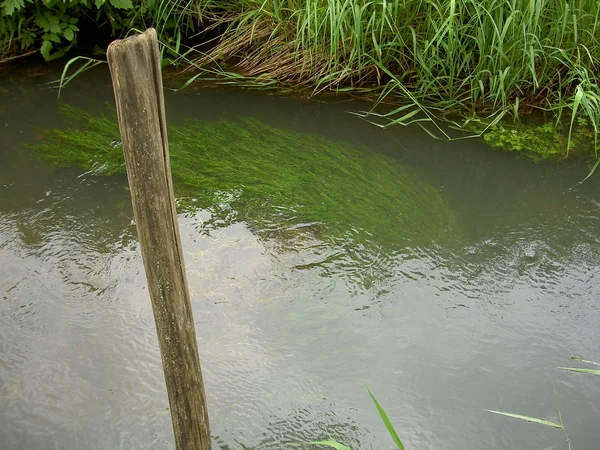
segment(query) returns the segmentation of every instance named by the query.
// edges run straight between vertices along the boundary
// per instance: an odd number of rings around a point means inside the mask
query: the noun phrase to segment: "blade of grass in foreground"
[[[315,445],[322,445],[327,446],[333,448],[337,450],[351,450],[350,448],[342,444],[341,444],[334,440],[328,440],[324,441],[318,441],[308,442],[308,444]]]
[[[379,403],[373,394],[367,386],[367,390],[378,411],[378,412],[388,431],[393,440],[397,446],[398,450],[404,450],[404,447],[388,416]],[[317,441],[309,442],[306,444],[317,445],[322,445],[327,446],[333,448],[337,450],[351,450],[350,448],[332,439],[324,441]]]
[[[579,368],[561,367],[557,367],[560,369],[574,372],[585,373],[595,375],[600,375],[600,370],[596,369]]]
[[[557,367],[560,369],[574,372],[585,373],[595,375],[600,375],[600,370],[596,369],[581,368],[563,367]],[[600,363],[582,359],[577,357],[571,357],[571,360],[573,360],[594,365],[600,366]],[[600,161],[600,158],[596,163],[594,167],[596,167]]]
[[[62,73],[60,79],[52,83],[58,83],[58,97],[60,100],[60,95],[63,88],[78,75],[100,64],[104,64],[104,61],[93,58],[82,56],[78,56],[69,60],[65,65]],[[79,67],[77,69],[72,75],[67,76],[68,70],[70,66],[74,63],[80,60],[85,61],[85,63]]]
[[[389,418],[377,400],[371,391],[367,388],[368,391],[377,409],[379,414],[391,436],[398,448],[398,450],[404,450],[404,447],[402,443]]]
[[[493,410],[488,410],[486,411],[493,413],[523,420],[548,426],[560,429],[563,429],[563,426],[561,424],[554,422],[523,415],[505,412]]]
[[[572,357],[569,359],[585,363],[591,364],[593,365],[600,366],[600,363],[588,360],[583,359],[576,357]]]

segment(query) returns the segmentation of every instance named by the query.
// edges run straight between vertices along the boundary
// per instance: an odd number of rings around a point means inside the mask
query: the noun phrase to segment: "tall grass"
[[[577,123],[588,123],[593,129],[594,150],[598,149],[600,110],[600,1],[592,0],[155,0],[147,10],[149,16],[135,26],[155,26],[159,34],[166,60],[183,63],[188,69],[188,85],[199,76],[223,74],[229,83],[251,84],[263,86],[304,86],[316,94],[325,90],[367,92],[377,98],[376,107],[384,103],[397,106],[369,111],[386,126],[421,121],[433,122],[452,113],[466,116],[485,115],[493,122],[510,116],[517,118],[534,110],[543,111],[568,130],[568,148]],[[197,47],[185,47],[186,39],[199,32],[218,37]],[[435,135],[448,137],[439,126]]]
[[[244,0],[236,2],[204,1],[200,12],[213,18],[213,25],[228,25],[219,44],[210,54],[211,59],[239,58],[237,66],[247,74],[311,84],[321,87],[335,87],[350,83],[354,86],[391,83],[408,88],[420,101],[487,110],[512,107],[541,106],[553,109],[557,103],[574,105],[578,85],[589,100],[598,95],[597,83],[600,58],[600,3],[595,0],[366,0]]]
[[[421,110],[435,108],[434,116],[452,112],[519,115],[537,108],[551,113],[571,129],[576,117],[586,117],[592,125],[597,139],[600,110],[600,2],[593,0],[255,0],[228,1],[205,0],[199,2],[201,14],[210,26],[224,30],[218,43],[209,53],[196,58],[195,67],[202,67],[216,63],[233,63],[233,70],[260,81],[291,83],[310,86],[315,93],[326,89],[377,88],[382,94],[380,102],[409,102]],[[399,116],[386,113],[385,118],[392,122]]]

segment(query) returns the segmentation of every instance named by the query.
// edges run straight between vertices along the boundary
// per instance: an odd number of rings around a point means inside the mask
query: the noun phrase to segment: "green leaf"
[[[561,424],[554,422],[523,415],[493,410],[486,410],[489,412],[509,417],[523,420],[548,426],[560,429],[563,429],[563,426]]]
[[[0,7],[3,11],[3,15],[10,16],[15,12],[13,11],[18,10],[24,7],[24,0],[4,0],[0,6]]]
[[[23,50],[33,45],[35,41],[36,35],[28,30],[23,30],[21,38],[21,49]]]
[[[58,18],[54,17],[51,19],[50,20],[50,29],[49,31],[56,34],[61,33],[62,29],[59,22]]]
[[[577,368],[561,367],[557,367],[560,369],[574,372],[585,373],[595,375],[600,375],[600,370],[596,369]]]
[[[351,450],[350,448],[342,444],[341,444],[334,440],[330,439],[331,440],[321,441],[317,441],[309,442],[306,444],[313,445],[322,445],[327,446],[333,448],[337,450]]]
[[[61,39],[60,39],[59,35],[58,35],[54,33],[48,33],[43,36],[44,41],[45,40],[48,40],[55,43],[61,43]]]
[[[109,0],[110,4],[116,8],[125,9],[132,9],[133,7],[131,0]]]
[[[398,450],[404,450],[404,447],[389,418],[371,391],[367,388],[368,391],[377,409],[379,414],[387,429],[390,435],[394,441],[398,448]]]
[[[72,29],[68,28],[64,30],[64,36],[68,41],[72,41],[74,37],[74,33]]]
[[[572,114],[571,119],[568,136],[567,153],[572,141],[572,132],[574,123],[581,101],[584,97],[585,94],[581,83],[576,87],[576,91],[574,97],[572,109]]]
[[[600,164],[600,159],[599,157],[588,174],[582,181],[585,181],[592,176],[597,168]]]
[[[100,9],[104,4],[105,2],[105,0],[95,0],[95,4],[96,8]]]
[[[59,58],[63,56],[70,50],[71,46],[69,45],[70,46],[61,47],[47,58],[47,61],[51,61]]]
[[[62,90],[72,79],[81,73],[104,62],[102,61],[87,57],[79,56],[69,60],[65,65],[62,73],[60,79],[56,81],[59,85],[58,96],[59,99]],[[68,76],[67,75],[69,67],[74,63],[81,60],[86,62],[82,66],[77,69],[72,75]]]
[[[48,40],[44,40],[41,46],[40,51],[45,60],[47,61],[50,55],[50,52],[53,46],[52,42]]]
[[[14,12],[15,10],[19,10],[24,7],[24,0],[4,0],[0,6],[3,11],[3,15],[11,16]]]
[[[41,14],[36,14],[34,21],[35,24],[42,29],[47,32],[50,28],[50,24],[46,16]]]
[[[46,32],[59,33],[62,31],[59,19],[50,12],[46,12],[43,14],[37,14],[35,18],[35,24],[41,28]]]

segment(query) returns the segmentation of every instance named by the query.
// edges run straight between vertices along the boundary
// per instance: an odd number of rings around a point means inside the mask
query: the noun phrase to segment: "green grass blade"
[[[555,399],[560,425],[561,425],[567,441],[568,447],[569,450],[571,450],[571,444],[570,439],[566,430],[564,427],[564,423],[562,417],[562,413],[561,413],[559,401],[555,383],[553,381],[553,387]]]
[[[388,126],[392,126],[398,124],[406,125],[410,119],[420,113],[421,113],[421,111],[417,109],[416,109],[409,112],[398,118],[391,120],[391,121],[388,125]]]
[[[323,441],[317,441],[309,442],[306,444],[313,445],[318,445],[327,446],[333,448],[337,450],[351,450],[350,448],[334,440],[330,439],[329,440]]]
[[[597,168],[600,164],[600,158],[598,158],[588,174],[582,181],[585,181],[592,176],[595,172]]]
[[[369,394],[377,409],[380,416],[386,427],[388,431],[398,448],[398,450],[404,450],[404,447],[400,439],[389,418],[369,388],[367,388]]]
[[[576,89],[574,100],[572,108],[572,112],[569,130],[568,136],[567,147],[567,155],[572,141],[572,132],[574,124],[577,114],[581,101],[584,97],[584,92],[581,84],[579,84]]]
[[[588,360],[583,359],[576,357],[572,357],[569,359],[577,361],[594,365],[599,366],[600,366],[600,363]]]
[[[560,369],[574,372],[585,373],[595,375],[600,375],[600,370],[596,369],[579,368],[561,367],[557,367]]]
[[[206,75],[203,73],[198,73],[188,79],[179,89],[180,90],[182,90],[186,88],[195,81],[203,75]]]
[[[524,420],[528,422],[532,422],[559,429],[563,429],[562,425],[558,423],[550,421],[523,415],[505,412],[501,411],[491,410],[488,409],[487,411],[493,413],[513,418]]]
[[[69,60],[65,65],[62,73],[60,79],[53,82],[58,84],[59,88],[58,93],[58,98],[60,99],[61,92],[64,87],[77,76],[89,69],[90,69],[100,64],[106,63],[104,61],[92,58],[82,56],[78,56]],[[86,61],[85,63],[78,68],[72,75],[68,76],[67,75],[70,65],[80,60]]]

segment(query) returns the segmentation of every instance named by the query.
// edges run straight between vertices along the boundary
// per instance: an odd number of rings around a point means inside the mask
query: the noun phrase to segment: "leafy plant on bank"
[[[44,0],[40,1],[24,0],[3,0],[0,4],[0,60],[39,50],[46,62],[64,56],[76,42],[80,29],[78,25],[80,18],[84,15],[94,15],[97,20],[119,17],[115,12],[120,9],[134,9],[131,0]],[[118,29],[122,21],[117,21],[113,28]]]
[[[160,30],[162,41],[173,46],[176,54],[180,49],[179,44],[184,33],[194,34],[195,20],[198,16],[190,13],[191,2],[184,5],[181,1],[157,0],[1,0],[0,5],[0,62],[39,51],[46,61],[54,60],[66,54],[78,41],[82,21],[85,17],[87,27],[96,27],[87,31],[97,34],[101,29],[115,37],[121,37],[137,27],[142,28],[153,26]]]

